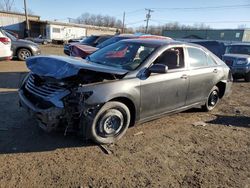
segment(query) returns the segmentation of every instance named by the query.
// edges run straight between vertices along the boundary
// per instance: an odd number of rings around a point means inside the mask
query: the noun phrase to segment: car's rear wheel
[[[246,82],[250,82],[250,72],[248,72],[245,76],[245,80]]]
[[[30,50],[23,48],[21,49],[19,49],[17,53],[17,56],[19,60],[25,61],[28,57],[32,56],[32,54]]]
[[[94,141],[100,144],[106,144],[113,143],[118,140],[124,135],[128,128],[131,120],[130,112],[127,106],[121,102],[111,101],[112,102],[107,102],[99,111],[96,115],[90,128],[90,135],[93,141]]]
[[[202,109],[205,111],[210,111],[214,109],[218,103],[220,99],[219,94],[219,88],[216,86],[214,86],[210,92],[209,94],[206,102],[205,105],[202,106]]]

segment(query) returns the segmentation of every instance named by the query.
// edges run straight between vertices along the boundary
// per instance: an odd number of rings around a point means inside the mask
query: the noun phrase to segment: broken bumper
[[[22,90],[21,91],[20,89],[18,93],[20,101],[19,99],[20,106],[24,108],[30,114],[33,116],[35,116],[39,123],[39,126],[46,131],[48,131],[48,132],[56,128],[58,125],[63,114],[64,110],[63,108],[53,107],[51,107],[47,109],[41,109],[37,107],[27,99]]]

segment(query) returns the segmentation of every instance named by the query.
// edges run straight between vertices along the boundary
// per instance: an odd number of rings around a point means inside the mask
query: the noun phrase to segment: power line
[[[223,20],[219,21],[182,21],[179,23],[249,23],[250,21],[250,20],[228,20],[222,21]],[[152,20],[151,18],[151,21],[161,23],[165,23],[170,22],[172,23],[177,22],[179,21],[167,20],[159,20],[161,19],[157,20]]]
[[[145,22],[145,20],[141,20],[139,21],[128,23],[125,24],[127,25],[132,25]]]
[[[206,10],[211,9],[224,9],[239,8],[250,8],[250,4],[244,4],[240,5],[232,5],[220,6],[216,6],[200,7],[180,7],[164,8],[152,8],[150,9],[157,10],[201,10],[208,9]]]

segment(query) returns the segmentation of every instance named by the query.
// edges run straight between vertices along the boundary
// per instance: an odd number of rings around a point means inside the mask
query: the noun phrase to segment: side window
[[[184,68],[184,55],[183,48],[179,48],[181,47],[177,48],[173,48],[169,49],[164,52],[155,60],[154,64],[163,64],[167,65],[169,70],[173,69]]]
[[[188,50],[189,58],[189,62],[191,67],[202,67],[207,66],[207,55],[202,50],[195,48],[188,47],[187,50]]]
[[[213,66],[217,64],[213,59],[212,57],[208,56],[207,57],[207,62],[208,66]]]

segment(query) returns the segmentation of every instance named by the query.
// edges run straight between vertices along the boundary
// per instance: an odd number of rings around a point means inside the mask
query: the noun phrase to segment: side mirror
[[[167,73],[168,70],[168,66],[163,64],[156,64],[152,65],[150,68],[149,66],[149,71],[152,73]]]

